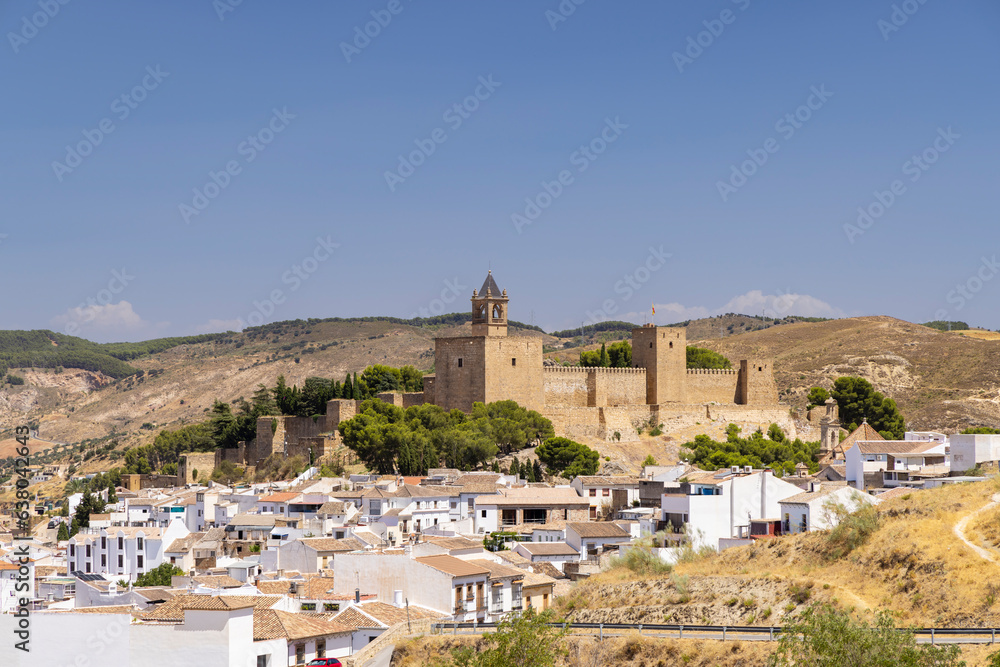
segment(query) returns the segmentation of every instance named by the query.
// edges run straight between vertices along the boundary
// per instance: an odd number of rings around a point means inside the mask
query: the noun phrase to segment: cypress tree
[[[353,389],[353,398],[357,400],[363,398],[361,395],[361,388],[358,382],[357,372],[355,372],[353,377],[353,381],[352,385]]]
[[[343,384],[342,389],[342,394],[344,398],[354,398],[353,387],[350,373],[348,373]]]
[[[609,355],[607,351],[604,343],[602,343],[600,354],[600,367],[610,367],[611,364]]]

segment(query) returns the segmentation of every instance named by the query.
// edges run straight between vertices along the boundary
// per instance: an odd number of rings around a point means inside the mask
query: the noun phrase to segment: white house
[[[589,504],[589,519],[595,519],[604,515],[605,509],[609,513],[621,508],[630,507],[639,500],[641,479],[625,476],[581,476],[574,477],[570,485],[580,496],[587,499]]]
[[[475,498],[475,528],[477,533],[482,534],[524,524],[546,524],[558,521],[586,521],[589,517],[590,502],[587,498],[580,497],[576,491],[569,487],[555,488],[542,488],[530,487],[505,489],[494,495],[480,495]]]
[[[980,464],[1000,461],[1000,435],[968,434],[955,434],[950,437],[951,459],[951,469],[957,471],[965,471],[974,468]]]
[[[169,546],[177,539],[186,537],[189,533],[183,521],[177,520],[165,529],[149,527],[114,527],[101,529],[98,533],[79,533],[68,540],[67,553],[68,571],[102,574],[134,581],[137,576],[156,568],[163,562],[165,547]]]
[[[836,515],[829,507],[837,503],[850,513],[865,504],[874,504],[879,502],[875,496],[863,493],[842,483],[824,483],[812,482],[809,490],[779,501],[783,533],[788,534],[833,528],[836,524]]]
[[[521,542],[516,544],[512,551],[534,563],[541,562],[548,562],[562,572],[566,562],[579,562],[581,553],[564,542]]]
[[[630,542],[632,537],[629,532],[612,522],[593,522],[579,523],[571,522],[566,524],[566,544],[578,552],[582,558],[594,559],[604,552],[611,548],[617,549],[618,545]]]
[[[359,651],[384,632],[393,626],[406,621],[413,621],[425,619],[440,619],[446,616],[436,611],[412,604],[405,607],[378,601],[371,601],[353,605],[337,614],[333,620],[338,623],[353,628],[353,652]]]
[[[32,601],[35,597],[34,584],[35,580],[34,561],[27,558],[28,562],[22,565],[18,562],[9,562],[5,560],[0,560],[0,615],[14,612],[19,605],[19,600],[23,598]],[[24,574],[20,572],[21,566],[25,568]],[[20,584],[22,590],[18,590]]]
[[[931,440],[877,440],[873,441],[857,440],[846,452],[847,483],[863,491],[868,485],[865,480],[865,474],[880,473],[881,483],[876,486],[893,487],[907,481],[916,474],[935,474],[948,475],[948,469],[946,457],[946,444]]]
[[[677,534],[687,531],[688,537],[695,547],[707,545],[719,549],[720,539],[739,537],[749,526],[751,519],[778,518],[780,511],[779,501],[801,493],[802,489],[777,478],[768,470],[733,467],[728,469],[687,476],[678,493],[664,493],[661,499],[661,524],[670,532]]]

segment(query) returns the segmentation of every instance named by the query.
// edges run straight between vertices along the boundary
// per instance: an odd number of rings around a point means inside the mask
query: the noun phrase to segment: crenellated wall
[[[621,405],[638,405],[645,404],[646,381],[646,370],[641,368],[555,367],[544,368],[544,390],[546,407],[597,407]]]
[[[685,394],[687,403],[735,403],[737,399],[737,392],[739,381],[739,371],[732,369],[687,369]]]

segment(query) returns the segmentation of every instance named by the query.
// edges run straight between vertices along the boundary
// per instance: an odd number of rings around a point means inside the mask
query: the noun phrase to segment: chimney
[[[360,589],[356,587],[355,594],[355,604],[360,604],[361,598]]]
[[[401,608],[403,605],[403,594],[402,590],[394,590],[393,594],[393,598],[394,602],[393,603],[397,608]]]

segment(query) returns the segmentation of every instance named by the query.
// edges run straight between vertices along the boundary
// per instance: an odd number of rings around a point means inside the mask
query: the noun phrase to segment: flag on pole
[[[652,315],[656,316],[655,315],[655,305],[652,301],[651,303]]]

